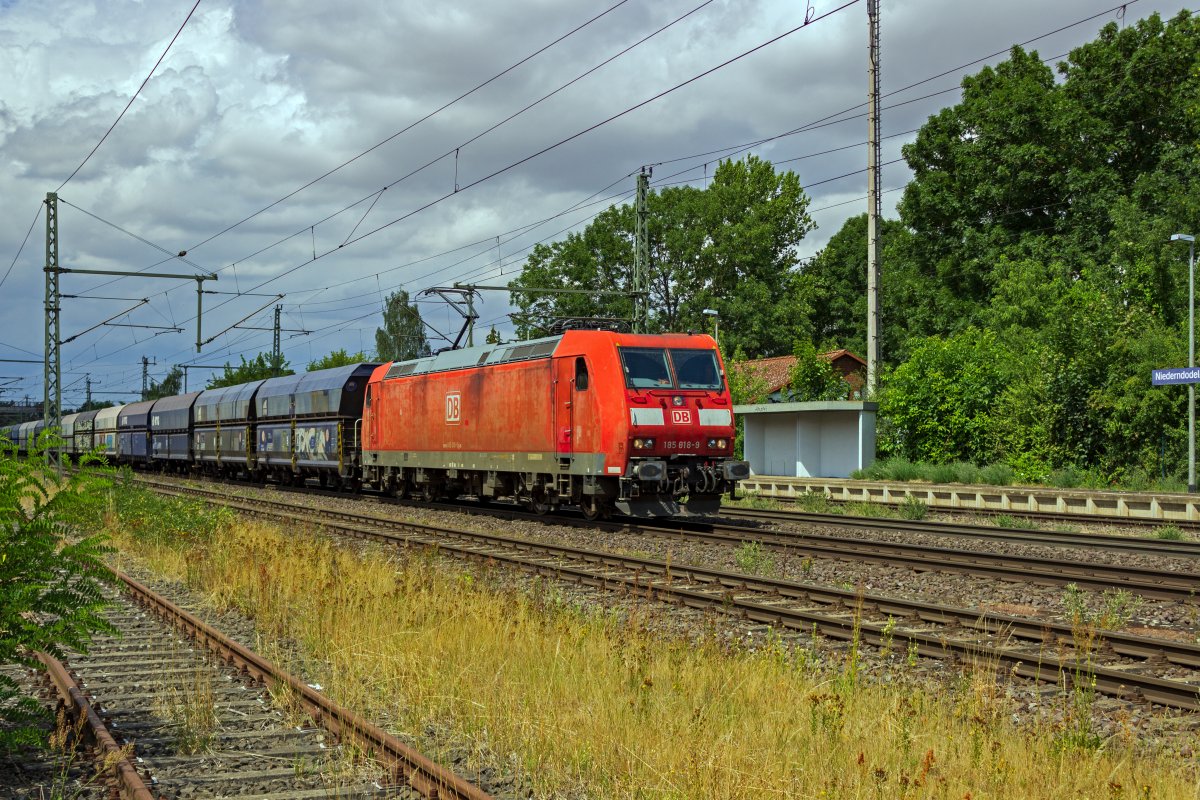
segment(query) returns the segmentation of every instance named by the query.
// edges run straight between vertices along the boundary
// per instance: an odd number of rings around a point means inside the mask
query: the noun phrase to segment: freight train
[[[425,358],[381,364],[357,364],[67,415],[61,423],[66,452],[77,455],[95,450],[116,463],[179,473],[203,473],[298,485],[314,478],[322,485],[357,490],[365,486],[391,494],[428,499],[472,497],[484,502],[508,498],[541,513],[572,505],[591,518],[619,514],[648,517],[714,513],[739,480],[749,477],[749,464],[735,458],[732,401],[716,341],[704,334],[641,335],[602,330],[567,330],[558,335],[527,341],[450,350]],[[0,430],[25,454],[43,426],[32,422]]]

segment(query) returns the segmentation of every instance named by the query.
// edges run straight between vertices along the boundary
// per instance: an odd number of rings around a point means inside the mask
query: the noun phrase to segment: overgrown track
[[[134,580],[118,573],[128,593],[115,599],[109,618],[122,635],[97,637],[89,654],[72,656],[68,666],[43,656],[59,700],[74,719],[84,718],[83,732],[98,744],[120,796],[133,800],[238,796],[282,800],[331,796],[346,798],[459,798],[463,800],[488,800],[488,794],[427,759],[367,721],[337,706],[318,692]],[[288,697],[295,708],[321,727],[297,728],[272,706],[267,691]],[[349,762],[324,742],[331,737],[371,754],[374,764],[346,771]],[[194,722],[201,714],[209,718],[206,726]]]
[[[1082,629],[1048,622],[813,586],[795,582],[516,539],[495,534],[415,524],[363,514],[316,509],[275,500],[236,498],[218,492],[175,485],[158,485],[154,490],[169,494],[196,496],[243,512],[292,523],[317,524],[337,533],[405,545],[432,546],[440,550],[489,563],[503,563],[537,574],[696,608],[721,611],[782,630],[870,644],[884,649],[899,648],[916,655],[976,663],[1041,682],[1079,685],[1116,697],[1190,710],[1200,710],[1200,647],[1161,639]]]

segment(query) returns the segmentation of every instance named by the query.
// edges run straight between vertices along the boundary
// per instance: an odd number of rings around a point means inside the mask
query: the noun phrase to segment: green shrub
[[[62,475],[49,465],[48,451],[62,443],[55,435],[45,431],[33,446],[30,458],[19,460],[11,443],[0,441],[0,632],[0,664],[45,670],[34,654],[40,650],[62,660],[69,649],[85,653],[95,632],[116,632],[102,615],[107,603],[102,593],[102,584],[112,578],[101,560],[112,549],[104,536],[75,537],[76,531],[97,530],[103,510],[103,498],[111,472],[92,464],[92,456],[85,456],[78,470],[71,470],[70,458],[66,456]],[[0,673],[0,747],[12,747],[40,742],[38,724],[43,711],[36,699],[25,696],[12,676]]]
[[[936,484],[945,484],[959,482],[959,472],[956,465],[952,464],[938,464],[930,467],[928,473],[929,480]]]
[[[1007,514],[1000,514],[994,518],[994,525],[1000,527],[1023,530],[1033,530],[1037,529],[1036,523],[1029,519]]]
[[[1067,466],[1052,472],[1049,476],[1047,481],[1049,485],[1058,488],[1076,488],[1080,486],[1084,479],[1078,470],[1072,466]]]
[[[740,570],[749,574],[759,574],[766,575],[773,574],[775,570],[775,562],[773,554],[758,542],[743,542],[735,551],[734,560]]]
[[[1154,532],[1155,537],[1162,540],[1179,541],[1185,539],[1185,533],[1174,524],[1168,524],[1156,528]]]
[[[1007,486],[1013,484],[1014,474],[1013,469],[1007,465],[1003,464],[991,464],[979,471],[979,482],[987,485],[1000,486]]]
[[[922,501],[910,495],[905,498],[898,508],[901,517],[910,520],[920,520],[926,517],[928,510],[927,505]]]
[[[796,505],[805,511],[813,513],[830,513],[835,509],[831,509],[829,499],[826,494],[808,491],[796,498]]]

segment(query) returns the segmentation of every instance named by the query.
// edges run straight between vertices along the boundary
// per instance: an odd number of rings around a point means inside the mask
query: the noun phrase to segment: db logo
[[[672,422],[675,424],[691,424],[691,414],[689,409],[672,409]]]
[[[447,394],[445,400],[445,418],[447,424],[459,424],[461,420],[461,394],[456,392]]]

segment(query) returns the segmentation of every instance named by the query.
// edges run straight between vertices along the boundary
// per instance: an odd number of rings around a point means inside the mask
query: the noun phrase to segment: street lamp
[[[703,309],[702,314],[706,316],[714,317],[714,337],[718,342],[719,347],[719,339],[718,335],[719,331],[719,319],[720,315],[718,310],[713,309]]]
[[[1188,339],[1189,351],[1189,368],[1195,368],[1195,348],[1194,325],[1195,310],[1194,293],[1195,286],[1194,269],[1194,235],[1177,233],[1170,236],[1170,241],[1185,241],[1189,243],[1189,335]],[[1189,411],[1188,446],[1189,469],[1188,478],[1188,493],[1197,492],[1195,434],[1196,411],[1195,398],[1195,383],[1189,383],[1188,407]]]

